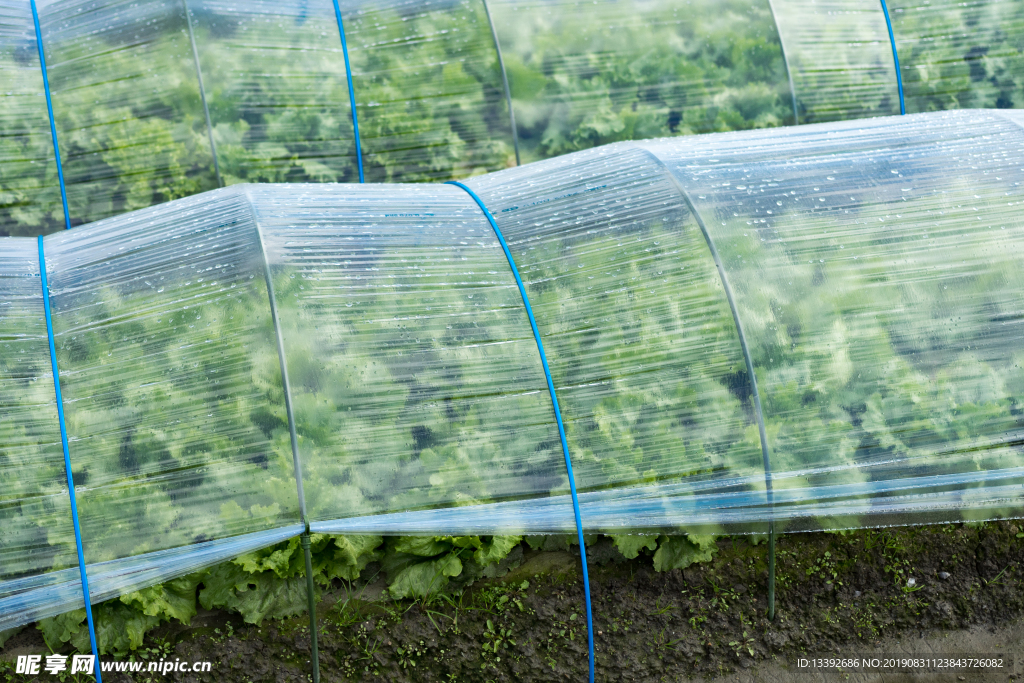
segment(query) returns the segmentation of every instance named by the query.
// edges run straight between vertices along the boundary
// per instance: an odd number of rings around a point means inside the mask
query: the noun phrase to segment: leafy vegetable
[[[714,535],[695,535],[691,534],[686,536],[660,536],[658,542],[658,548],[654,555],[654,566],[657,571],[668,571],[672,569],[683,569],[695,563],[710,561],[717,550]]]
[[[654,551],[658,548],[658,535],[650,535],[637,534],[633,535],[615,535],[611,536],[615,546],[624,557],[628,559],[633,559],[637,557],[641,550],[645,549]]]
[[[253,573],[234,563],[222,563],[209,571],[203,578],[203,588],[199,593],[199,601],[205,609],[223,608],[239,612],[248,623],[258,623],[267,618],[283,618],[305,611],[307,596],[305,577],[300,575],[283,578],[271,571]]]
[[[100,652],[122,654],[140,647],[147,632],[173,619],[187,625],[196,612],[197,602],[205,609],[222,609],[240,614],[247,623],[259,624],[268,619],[280,619],[303,613],[307,607],[304,564],[299,539],[295,538],[165,583],[133,592],[94,606]],[[504,559],[522,540],[518,537],[401,537],[385,539],[369,536],[330,536],[312,535],[314,578],[317,586],[326,588],[334,577],[355,581],[369,562],[379,561],[390,580],[388,592],[393,599],[429,599],[450,588],[454,580],[458,591],[482,575],[485,568]],[[690,536],[686,538],[625,536],[614,538],[646,538],[649,550],[659,547],[654,560],[656,571],[666,571],[710,560],[716,551],[714,536]],[[84,653],[90,649],[84,608],[39,621],[38,625],[48,646],[57,649],[68,643]],[[637,553],[622,552],[627,558],[635,558]],[[588,543],[597,542],[598,536],[588,537]]]
[[[774,126],[792,121],[792,104],[779,41],[768,4],[755,4],[742,0],[685,4],[659,0],[652,2],[597,2],[582,7],[573,3],[537,5],[497,2],[492,7],[506,64],[524,161],[546,158],[615,141]]]

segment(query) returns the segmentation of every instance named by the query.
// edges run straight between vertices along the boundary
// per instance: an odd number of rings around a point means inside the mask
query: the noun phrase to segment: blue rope
[[[347,83],[349,92],[356,153],[359,177],[359,183],[365,183],[358,121],[352,76],[345,31],[341,11],[339,5],[338,0],[333,0],[333,3],[340,35],[346,69]]]
[[[505,254],[519,289],[538,349],[549,392],[558,429],[568,476],[580,549],[586,608],[586,619],[588,635],[589,667],[589,682],[594,683],[595,671],[594,634],[588,571],[582,521],[569,450],[554,386],[540,335],[525,288],[512,255],[500,229],[482,201],[469,187],[457,181],[449,181],[445,184],[451,184],[459,187],[469,194],[479,207],[490,224]]]
[[[51,365],[54,382],[56,401],[67,482],[68,486],[79,568],[91,646],[95,656],[94,671],[97,683],[102,683],[100,669],[99,652],[95,632],[85,560],[70,458],[55,346],[45,261],[43,236],[38,236],[38,246],[40,274]]]
[[[889,14],[885,0],[880,0],[888,30],[895,66],[900,104],[900,114],[905,115],[905,109],[904,94],[901,76],[901,71],[894,34]]]
[[[30,0],[31,10],[32,12],[43,81],[52,139],[55,152],[55,157],[66,227],[66,229],[71,229],[66,191],[53,110],[42,37],[39,19],[35,0]]]

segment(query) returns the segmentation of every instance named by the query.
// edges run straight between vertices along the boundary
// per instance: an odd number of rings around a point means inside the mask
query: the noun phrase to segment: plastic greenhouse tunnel
[[[973,3],[829,0],[601,0],[585,3],[562,0],[392,0],[371,3],[346,0],[132,0],[0,0],[0,235],[36,236],[232,184],[276,182],[430,182],[457,179],[619,141],[962,108],[1019,108],[1024,106],[1024,7],[1011,0],[982,0]]]
[[[791,532],[1018,518],[1024,510],[1024,344],[1024,114],[1002,110],[964,110],[607,145],[446,184],[236,184],[48,235],[0,239],[0,631],[78,610],[95,639],[114,638],[98,616],[105,601],[143,593],[242,554],[272,565],[259,551],[291,539],[337,539],[333,577],[356,578],[387,536],[403,559],[391,592],[414,597],[422,585],[495,564],[526,536],[566,534],[582,546],[596,534],[655,550],[655,567],[682,567],[711,535]],[[590,676],[603,665],[589,626]],[[291,588],[305,594],[301,570]],[[232,578],[223,591],[244,592]]]

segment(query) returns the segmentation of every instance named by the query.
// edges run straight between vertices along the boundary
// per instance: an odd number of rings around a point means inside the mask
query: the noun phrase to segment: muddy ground
[[[792,662],[801,655],[915,651],[909,640],[930,644],[922,651],[972,655],[963,648],[1006,648],[1004,634],[1024,618],[1024,534],[1015,522],[955,525],[780,536],[778,543],[776,620],[767,620],[767,545],[741,537],[723,537],[713,561],[666,573],[655,573],[649,557],[625,561],[606,540],[589,549],[598,681],[669,681],[719,677],[731,681],[832,680],[817,674],[796,674]],[[385,600],[381,582],[336,587],[318,607],[322,681],[476,681],[586,681],[587,643],[578,553],[531,551],[524,545],[514,551],[507,575],[477,582],[459,595],[443,595],[429,603]],[[188,627],[172,623],[150,634],[137,659],[211,660],[210,674],[108,674],[104,681],[215,681],[219,683],[310,681],[310,641],[306,616],[254,626],[226,613],[201,612]],[[7,643],[0,657],[47,652],[38,630],[29,627]],[[940,675],[926,680],[1014,680],[1024,673],[1024,651],[1019,661],[999,674]],[[855,675],[848,680],[918,680],[912,676],[874,678]],[[23,681],[25,677],[0,670],[0,680]],[[965,641],[963,633],[990,634]],[[374,576],[372,564],[363,576]],[[36,680],[58,680],[44,674]]]

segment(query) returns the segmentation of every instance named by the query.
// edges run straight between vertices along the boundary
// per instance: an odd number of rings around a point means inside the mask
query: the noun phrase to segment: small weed
[[[209,638],[210,640],[216,643],[222,643],[235,635],[233,627],[230,621],[226,623],[223,631],[219,628],[214,628],[213,633],[215,634]]]
[[[820,575],[825,578],[827,584],[843,586],[842,582],[838,580],[839,573],[836,560],[830,551],[825,551],[822,557],[817,558],[814,564],[806,569],[806,575],[809,577],[816,575]]]
[[[738,658],[744,649],[748,652],[751,657],[755,655],[754,649],[755,639],[749,635],[748,631],[744,630],[742,633],[742,640],[729,641],[729,647],[733,649]]]
[[[654,642],[658,649],[671,649],[678,643],[684,640],[684,638],[679,638],[671,640],[667,640],[664,627]]]
[[[512,638],[512,629],[496,627],[491,619],[486,620],[486,630],[484,634],[485,642],[482,647],[485,656],[489,653],[495,656],[495,662],[501,662],[500,656],[497,656],[501,649],[506,648],[510,645],[515,646],[516,642]]]
[[[424,645],[424,641],[419,641],[419,643],[404,647],[396,647],[395,651],[397,655],[399,665],[404,669],[411,667],[416,668],[416,660],[423,657],[426,653],[426,649]]]
[[[714,595],[710,603],[711,607],[719,607],[724,612],[729,611],[729,602],[734,601],[739,599],[740,595],[731,589],[721,587],[715,583],[711,577],[707,577],[707,581],[712,587]]]
[[[1007,565],[1004,569],[1000,571],[998,575],[993,579],[984,583],[988,586],[999,585],[1004,585],[1001,581],[1004,574],[1007,570],[1011,568],[1011,565]]]
[[[652,613],[652,616],[657,615],[663,615],[673,610],[674,606],[668,603],[664,606],[660,605],[662,596],[659,596],[656,600],[655,605],[655,609]]]
[[[870,602],[861,609],[857,609],[854,614],[854,625],[856,629],[858,637],[864,639],[867,633],[871,640],[877,638],[879,634],[874,613],[876,606],[875,602]]]
[[[532,612],[524,604],[522,600],[523,593],[530,587],[529,582],[524,580],[520,583],[503,585],[486,588],[478,592],[476,602],[480,610],[493,614],[500,614],[510,608],[515,608],[521,613],[528,613]]]
[[[343,580],[345,599],[336,603],[333,609],[338,613],[335,623],[340,628],[345,628],[354,625],[362,616],[359,610],[352,607],[353,600],[361,600],[367,586],[376,579],[377,574],[374,574],[370,579],[361,586],[357,592],[353,595],[353,585],[351,581],[347,580]]]

